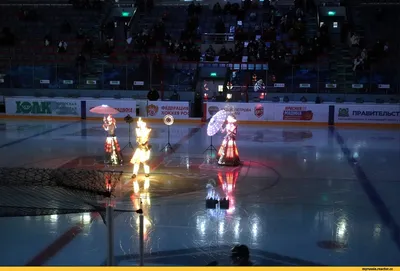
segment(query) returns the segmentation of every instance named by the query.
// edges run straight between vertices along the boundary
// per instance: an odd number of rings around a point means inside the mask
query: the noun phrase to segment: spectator
[[[355,72],[358,68],[361,63],[362,65],[362,61],[361,56],[360,58],[359,56],[355,58],[353,64],[353,71]]]
[[[157,101],[160,97],[158,91],[156,91],[156,90],[152,88],[148,93],[147,97],[149,101]]]
[[[231,251],[231,258],[233,265],[238,266],[251,266],[253,265],[251,261],[250,260],[250,255],[249,248],[245,245],[237,245],[233,247]]]
[[[354,33],[353,33],[350,39],[351,43],[351,46],[354,47],[359,47],[360,38]]]
[[[76,66],[81,69],[83,69],[84,68],[86,63],[86,59],[82,53],[81,53],[77,56],[76,61]]]
[[[44,38],[44,43],[45,47],[48,47],[51,43],[51,36],[48,34],[46,34]]]
[[[58,53],[65,53],[67,50],[68,44],[64,41],[61,40],[58,44]]]
[[[222,9],[218,1],[215,5],[214,3],[213,10],[213,14],[217,16],[221,15],[222,11]]]
[[[63,34],[70,34],[72,30],[71,26],[67,20],[63,20],[65,21],[61,24],[61,27],[60,32]]]
[[[180,101],[180,97],[179,93],[175,90],[174,91],[170,98],[171,101]]]
[[[214,49],[212,45],[209,45],[209,47],[206,51],[205,53],[206,61],[214,61],[216,54]]]
[[[229,14],[231,12],[231,8],[232,6],[230,2],[229,1],[225,4],[224,9],[224,14]]]

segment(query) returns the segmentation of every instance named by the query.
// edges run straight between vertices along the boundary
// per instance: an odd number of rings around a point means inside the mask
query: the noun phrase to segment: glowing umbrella
[[[119,112],[118,110],[107,105],[100,105],[102,106],[97,106],[91,109],[90,108],[90,112],[97,114],[107,115],[111,115],[118,114]]]
[[[207,135],[210,136],[214,136],[222,127],[227,117],[227,112],[224,110],[220,110],[213,116],[209,122],[207,129]]]

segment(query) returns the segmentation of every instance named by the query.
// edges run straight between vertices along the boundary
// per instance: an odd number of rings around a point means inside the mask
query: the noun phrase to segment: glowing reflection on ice
[[[221,237],[224,233],[225,231],[224,225],[225,225],[224,221],[220,221],[219,224],[219,228],[218,232]]]

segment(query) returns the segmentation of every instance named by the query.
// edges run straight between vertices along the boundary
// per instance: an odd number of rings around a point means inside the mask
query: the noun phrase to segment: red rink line
[[[82,223],[78,223],[72,227],[64,233],[48,246],[38,254],[25,264],[25,266],[41,266],[43,265],[56,255],[66,246],[77,236],[82,232],[85,225]],[[199,131],[203,125],[201,125],[193,129],[191,129],[189,133],[184,136],[173,146],[176,151],[181,145],[187,141],[195,134]],[[164,159],[170,155],[170,153],[165,153],[154,160],[151,167],[151,170],[154,170],[159,167],[162,163]],[[91,213],[91,218],[90,223],[91,223],[100,216],[98,213]]]
[[[85,225],[82,223],[78,223],[65,232],[52,243],[43,250],[32,259],[25,264],[25,266],[40,266],[44,264],[58,253],[61,249],[67,245],[78,235],[82,232]],[[90,224],[100,215],[97,213],[91,213],[91,217]]]

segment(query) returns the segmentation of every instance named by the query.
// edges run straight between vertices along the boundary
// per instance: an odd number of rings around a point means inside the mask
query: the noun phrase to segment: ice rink
[[[176,150],[172,154],[160,151],[167,142],[167,130],[165,125],[148,123],[153,130],[151,142],[153,148],[151,162],[152,173],[149,179],[139,175],[139,187],[135,189],[130,179],[131,167],[127,162],[123,169],[126,173],[121,185],[125,189],[121,196],[125,203],[131,200],[132,210],[141,198],[145,216],[145,265],[204,265],[215,258],[222,264],[229,263],[228,253],[232,244],[243,243],[250,247],[253,261],[260,265],[400,265],[400,131],[387,129],[309,127],[303,126],[271,126],[239,125],[237,142],[243,166],[231,168],[216,166],[209,152],[203,153],[210,144],[205,125],[196,124],[190,125],[176,124],[171,127],[171,143]],[[106,228],[100,216],[95,213],[26,217],[1,218],[0,265],[103,265],[106,260]],[[1,167],[18,167],[103,169],[101,162],[105,137],[101,121],[72,121],[4,120],[0,120],[0,147]],[[138,221],[136,213],[120,212],[115,218],[115,252],[117,265],[137,265],[138,241]],[[207,184],[215,186],[216,193],[229,196],[232,204],[230,210],[206,210],[205,198],[210,189]],[[128,143],[128,124],[119,122],[116,132],[122,148]],[[123,152],[126,162],[130,160],[133,150],[128,147]],[[218,149],[223,135],[219,134],[212,139]],[[144,189],[146,180],[150,188]]]

